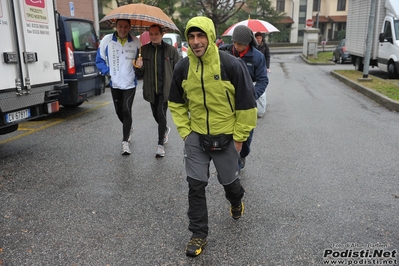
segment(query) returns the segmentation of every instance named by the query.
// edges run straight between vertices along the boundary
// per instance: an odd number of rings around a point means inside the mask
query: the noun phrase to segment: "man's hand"
[[[141,68],[143,65],[142,57],[140,55],[138,59],[137,57],[137,60],[133,60],[133,63],[134,67],[139,68]]]
[[[236,149],[238,152],[241,152],[243,142],[242,144],[242,142],[238,142],[234,141]]]

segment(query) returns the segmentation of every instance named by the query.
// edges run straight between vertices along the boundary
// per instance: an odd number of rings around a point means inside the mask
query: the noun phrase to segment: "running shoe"
[[[126,141],[122,141],[122,155],[130,155],[131,153],[129,146],[129,143]]]
[[[241,218],[241,217],[244,212],[244,204],[245,203],[241,202],[240,206],[236,207],[231,206],[230,209],[230,213],[233,218],[233,219],[237,219]]]
[[[163,146],[161,145],[157,145],[156,153],[156,157],[164,157],[165,155],[165,151]]]
[[[186,255],[191,257],[195,257],[201,254],[202,251],[204,247],[207,243],[206,239],[202,238],[191,238],[186,248]]]

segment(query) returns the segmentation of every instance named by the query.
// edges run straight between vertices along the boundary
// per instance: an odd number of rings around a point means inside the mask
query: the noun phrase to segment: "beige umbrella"
[[[164,28],[165,31],[180,31],[177,27],[173,22],[160,8],[153,6],[148,5],[141,3],[131,4],[121,6],[113,10],[100,20],[100,22],[108,21],[112,23],[119,19],[130,19],[133,31],[134,30],[140,31],[141,34],[144,28],[145,29],[149,27],[154,24],[157,24]],[[133,65],[137,68],[136,61],[137,60],[133,60]],[[141,47],[140,45],[139,58],[141,61]]]
[[[118,19],[130,19],[133,30],[142,30],[143,28],[147,28],[153,24],[157,24],[163,27],[167,31],[180,31],[177,27],[173,22],[160,8],[153,6],[148,5],[141,3],[136,4],[130,4],[118,7],[110,12],[104,17],[102,18],[100,22],[109,21],[114,22]]]

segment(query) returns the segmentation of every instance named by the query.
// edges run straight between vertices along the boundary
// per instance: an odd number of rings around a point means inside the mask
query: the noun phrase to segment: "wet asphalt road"
[[[399,116],[339,82],[328,73],[334,69],[352,69],[351,65],[319,66],[306,65],[297,55],[272,55],[270,82],[267,97],[267,115],[258,121],[251,152],[241,178],[246,191],[244,216],[236,221],[230,217],[228,203],[211,167],[212,176],[207,189],[210,230],[207,247],[198,258],[185,257],[184,248],[191,235],[187,229],[187,187],[182,156],[183,143],[177,134],[169,113],[169,124],[172,129],[166,148],[166,158],[155,159],[157,132],[148,103],[143,101],[141,88],[137,91],[134,107],[134,131],[131,156],[120,156],[121,126],[114,112],[109,89],[105,94],[92,99],[77,110],[64,110],[43,120],[25,123],[18,132],[0,137],[0,265],[64,265],[68,266],[99,265],[251,265],[326,265],[324,254],[329,251],[346,264],[369,260],[371,266],[383,263],[370,256],[374,250],[388,252],[384,261],[393,263],[396,258],[392,252],[399,248],[399,163]],[[354,257],[353,252],[368,251],[367,257]],[[352,256],[340,258],[345,250],[352,250]]]

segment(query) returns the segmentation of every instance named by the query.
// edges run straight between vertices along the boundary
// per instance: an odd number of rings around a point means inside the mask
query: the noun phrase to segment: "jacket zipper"
[[[155,64],[154,63],[155,75],[155,91],[157,95],[158,93],[158,80],[157,65],[157,60],[158,46],[155,46],[155,56],[154,60]]]
[[[234,112],[230,97],[227,90],[226,89],[226,94],[228,102],[230,106],[232,112]]]
[[[201,86],[203,93],[204,102],[204,106],[206,110],[206,120],[207,132],[208,136],[210,134],[209,117],[209,111],[206,104],[206,96],[204,84],[203,75],[204,71],[204,67],[203,63],[201,59],[198,59],[198,62],[196,72],[198,72],[200,64],[201,64],[201,74],[200,72],[201,78]]]

